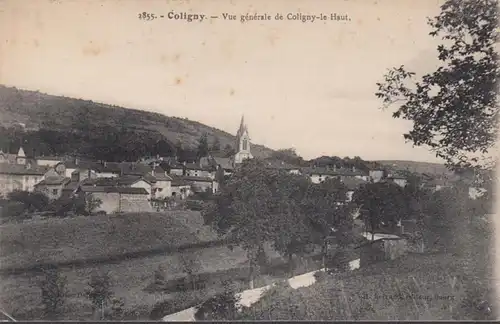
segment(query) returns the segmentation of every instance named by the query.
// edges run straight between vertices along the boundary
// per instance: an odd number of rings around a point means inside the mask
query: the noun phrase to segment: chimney
[[[356,172],[356,169],[354,165],[352,168],[352,172]]]
[[[337,171],[337,168],[335,164],[333,166],[333,171]]]
[[[78,165],[79,164],[79,160],[77,156],[75,159],[75,165]]]
[[[184,160],[183,165],[186,166],[186,161],[185,162]]]
[[[107,161],[104,161],[103,163],[104,167],[107,167]]]

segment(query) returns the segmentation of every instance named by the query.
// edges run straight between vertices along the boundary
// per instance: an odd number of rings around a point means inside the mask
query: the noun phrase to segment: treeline
[[[103,160],[111,162],[135,161],[145,156],[176,156],[182,161],[192,161],[198,156],[198,149],[184,146],[182,142],[172,143],[160,133],[147,130],[98,126],[89,126],[85,129],[65,130],[60,130],[44,128],[37,130],[25,131],[18,127],[0,127],[0,149],[15,153],[22,145],[27,155],[75,155],[84,156],[96,160]]]

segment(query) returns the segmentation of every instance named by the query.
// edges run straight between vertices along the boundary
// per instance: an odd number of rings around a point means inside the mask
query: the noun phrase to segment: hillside
[[[443,164],[438,163],[422,162],[413,161],[395,160],[381,160],[377,161],[374,161],[395,170],[407,170],[411,172],[432,174],[433,175],[449,175],[454,174]]]
[[[234,147],[235,139],[233,135],[218,129],[184,118],[170,117],[161,114],[103,104],[91,101],[50,95],[33,91],[21,90],[0,85],[0,126],[10,127],[20,123],[25,125],[26,130],[48,129],[58,131],[70,131],[83,124],[90,125],[94,128],[126,128],[135,132],[148,134],[174,144],[180,141],[185,148],[195,148],[203,133],[207,133],[209,143],[214,143],[215,137],[219,139],[222,148],[229,144]],[[273,151],[261,145],[254,145],[251,149],[255,157],[266,157]],[[235,133],[238,126],[239,120],[235,120]]]

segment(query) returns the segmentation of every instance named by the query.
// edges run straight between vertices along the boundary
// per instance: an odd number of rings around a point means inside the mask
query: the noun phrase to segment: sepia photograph
[[[495,217],[498,147],[498,0],[270,0],[0,0],[0,321],[152,321],[165,322],[224,321],[428,321],[499,320],[500,307],[500,257],[494,249],[500,244],[500,220]]]

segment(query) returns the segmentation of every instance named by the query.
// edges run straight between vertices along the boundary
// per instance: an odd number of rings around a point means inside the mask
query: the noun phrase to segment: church
[[[236,165],[242,163],[246,159],[252,159],[253,157],[250,150],[250,140],[247,126],[244,121],[244,116],[242,116],[239,128],[236,135],[236,152],[232,159],[233,159],[233,164]]]

